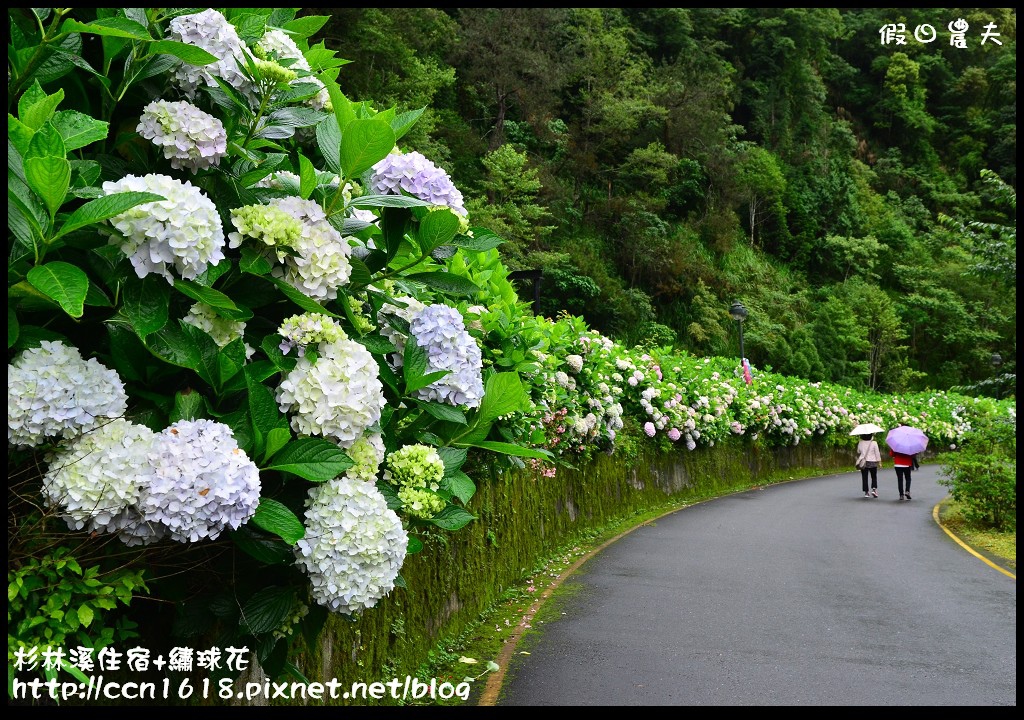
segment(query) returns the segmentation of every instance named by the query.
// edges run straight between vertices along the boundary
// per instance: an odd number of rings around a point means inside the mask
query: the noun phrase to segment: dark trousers
[[[911,483],[911,479],[912,467],[896,467],[895,469],[897,477],[899,494],[903,496],[905,492],[909,494]]]
[[[869,490],[868,481],[869,473],[871,480],[871,488],[877,489],[877,467],[872,467],[868,468],[866,467],[861,469],[863,493],[867,494]]]

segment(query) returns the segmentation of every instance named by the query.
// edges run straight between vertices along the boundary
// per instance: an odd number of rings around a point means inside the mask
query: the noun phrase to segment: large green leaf
[[[527,394],[517,373],[513,372],[492,373],[488,378],[485,387],[485,393],[477,414],[478,421],[483,423],[492,421],[499,417],[524,409],[528,402]]]
[[[71,178],[71,164],[63,157],[47,156],[45,157],[29,157],[24,162],[24,169],[27,182],[32,189],[44,202],[52,218],[64,201]]]
[[[340,148],[341,136],[336,118],[328,117],[316,125],[316,135],[317,143],[328,169],[335,173],[340,173]]]
[[[481,288],[471,281],[461,276],[441,271],[414,273],[404,277],[404,279],[422,283],[427,286],[448,294],[468,296],[481,292]]]
[[[36,80],[32,87],[19,102],[19,121],[32,130],[38,130],[48,121],[52,118],[57,107],[64,98],[64,90],[60,89],[52,95],[47,95]]]
[[[460,529],[477,518],[459,506],[449,505],[428,521],[430,523],[447,530],[452,531]]]
[[[173,56],[191,65],[202,66],[217,62],[217,57],[203,49],[191,44],[170,40],[161,40],[152,43],[148,48],[150,54],[156,54],[161,53]]]
[[[388,155],[395,146],[395,133],[386,121],[378,118],[355,119],[343,129],[340,147],[340,166],[345,179],[355,178]]]
[[[251,521],[255,525],[282,538],[288,545],[293,545],[305,535],[305,528],[301,520],[286,506],[279,502],[269,498],[261,498],[259,505]]]
[[[76,209],[66,220],[54,237],[55,239],[88,225],[112,218],[138,205],[146,203],[164,200],[163,196],[147,192],[128,191],[104,196],[91,201]]]
[[[306,312],[310,312],[324,314],[337,319],[343,319],[341,316],[330,311],[315,301],[294,288],[286,282],[278,278],[263,276],[265,280],[267,280],[277,286],[280,291],[290,300]]]
[[[153,353],[172,364],[193,370],[216,391],[220,390],[221,379],[220,364],[218,358],[221,351],[212,338],[200,329],[179,320],[177,324],[169,324],[162,329],[147,336],[146,344]]]
[[[180,420],[192,420],[205,417],[205,413],[204,400],[201,394],[193,390],[188,390],[181,392],[176,392],[174,399],[174,407],[167,420],[172,424]]]
[[[381,207],[401,208],[422,207],[428,207],[433,204],[415,197],[403,195],[364,195],[352,199],[348,206],[363,209]]]
[[[440,420],[465,425],[467,421],[465,414],[460,410],[450,405],[434,402],[417,401],[417,405],[423,409],[431,416]]]
[[[474,228],[472,237],[465,235],[460,235],[454,238],[451,244],[461,248],[480,252],[484,252],[494,248],[504,243],[504,240],[489,231],[482,231],[478,228]]]
[[[183,294],[210,307],[217,314],[236,321],[245,321],[252,318],[252,312],[246,309],[239,308],[227,295],[219,291],[188,280],[174,279],[174,288]]]
[[[441,208],[428,212],[419,224],[418,237],[422,253],[428,253],[441,246],[451,243],[460,228],[460,220],[453,212],[446,208]]]
[[[289,563],[294,560],[294,555],[291,547],[278,538],[274,537],[267,537],[248,525],[244,525],[238,530],[230,534],[231,541],[240,549],[263,564],[272,565]]]
[[[292,20],[284,24],[283,29],[297,37],[303,39],[310,37],[320,30],[331,18],[329,15],[319,16],[310,15]]]
[[[291,614],[295,599],[295,592],[293,587],[272,586],[263,589],[254,594],[242,607],[239,624],[249,632],[255,635],[269,632],[278,629]]]
[[[79,318],[84,314],[84,302],[88,292],[89,282],[87,275],[78,267],[62,261],[55,261],[31,268],[27,274],[27,280],[34,287],[58,303],[70,317]]]
[[[64,140],[66,152],[69,152],[106,138],[109,131],[109,123],[97,120],[86,114],[72,110],[59,111],[53,116],[52,123]]]
[[[300,169],[300,197],[305,200],[310,197],[317,184],[316,171],[311,161],[300,153],[298,154]]]
[[[426,109],[426,107],[401,113],[390,120],[390,124],[395,133],[396,141],[406,134],[415,124]]]
[[[493,441],[480,440],[469,443],[464,442],[458,444],[462,445],[476,447],[507,455],[545,460],[550,460],[554,457],[549,451],[538,449],[528,448],[509,443]]]
[[[292,473],[313,482],[325,482],[337,477],[355,464],[344,451],[328,440],[317,438],[300,438],[289,443],[271,458],[270,463],[265,469]]]
[[[461,500],[463,504],[468,504],[470,500],[476,491],[476,485],[470,477],[460,470],[450,473],[446,473],[441,486],[446,489]]]
[[[145,340],[147,336],[164,328],[169,318],[170,287],[164,278],[155,274],[150,274],[139,280],[130,282],[124,288],[120,312],[140,338]]]
[[[153,39],[146,27],[137,22],[125,18],[115,17],[108,17],[85,23],[72,19],[65,20],[61,28],[61,33],[83,33],[148,41],[152,41]]]

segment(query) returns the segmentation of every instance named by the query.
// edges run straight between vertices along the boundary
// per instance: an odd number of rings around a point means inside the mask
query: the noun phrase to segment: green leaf
[[[151,43],[148,49],[150,55],[165,54],[173,56],[191,65],[202,66],[217,62],[218,58],[209,52],[191,44],[170,40],[162,40]]]
[[[64,157],[48,156],[46,157],[30,157],[24,161],[24,166],[27,182],[32,189],[44,202],[52,218],[63,203],[70,183],[71,175],[71,165]]]
[[[254,635],[270,632],[279,628],[291,614],[294,601],[294,589],[290,587],[272,586],[256,592],[242,607],[239,625]]]
[[[316,125],[316,135],[317,143],[328,169],[335,173],[340,174],[340,149],[341,137],[336,118],[328,117]]]
[[[466,425],[467,421],[465,414],[456,408],[450,405],[435,402],[417,401],[417,404],[433,417],[443,421]]]
[[[335,443],[319,438],[300,438],[289,443],[273,457],[266,469],[292,473],[313,482],[325,482],[335,478],[355,464]]]
[[[20,329],[16,311],[10,304],[8,310],[8,348],[10,349],[17,341]]]
[[[502,244],[504,240],[489,231],[481,231],[478,227],[472,230],[474,236],[460,235],[454,238],[451,244],[461,248],[479,252],[485,252]]]
[[[61,33],[85,33],[103,36],[116,37],[149,41],[153,39],[146,27],[127,18],[113,17],[98,19],[87,24],[73,19],[66,19],[61,28]]]
[[[413,127],[425,110],[426,106],[420,109],[404,112],[398,115],[390,120],[390,124],[395,134],[396,140],[402,137]]]
[[[269,532],[279,536],[290,545],[294,545],[298,540],[304,538],[305,528],[301,520],[286,506],[279,502],[269,498],[261,498],[259,505],[251,521],[257,526]]]
[[[409,536],[406,554],[409,555],[417,553],[422,551],[424,546],[421,540],[413,536]]]
[[[87,275],[78,267],[65,262],[57,261],[34,267],[28,271],[26,278],[31,285],[57,302],[69,316],[80,319],[84,312],[84,301],[88,291],[89,283]]]
[[[239,268],[242,272],[259,276],[268,274],[272,269],[272,264],[267,258],[252,248],[244,246],[241,250],[241,256],[239,262]]]
[[[169,324],[162,329],[147,336],[146,344],[153,353],[172,364],[193,370],[218,393],[220,389],[221,379],[220,364],[218,360],[221,350],[210,336],[201,330],[179,320],[177,326]]]
[[[317,184],[316,172],[312,162],[299,152],[298,156],[300,169],[300,196],[303,200],[307,200],[311,195]]]
[[[352,120],[343,130],[340,147],[340,165],[343,177],[347,179],[355,178],[388,155],[395,146],[395,133],[386,121],[376,118]]]
[[[452,371],[449,370],[439,370],[424,375],[415,379],[407,381],[406,386],[406,394],[410,394],[428,386],[444,377]]]
[[[25,90],[18,102],[18,113],[19,117],[24,117],[30,114],[32,107],[38,104],[46,104],[48,96],[38,80],[34,80],[31,86]],[[38,129],[39,126],[30,128],[33,130]]]
[[[450,474],[446,474],[442,482],[442,487],[446,487],[452,494],[460,499],[463,504],[468,504],[470,500],[476,491],[476,485],[470,477],[460,470],[456,470]]]
[[[445,471],[445,476],[455,472],[464,464],[467,458],[468,452],[465,448],[439,447],[436,450],[444,463]]]
[[[78,609],[78,618],[82,626],[89,627],[94,619],[94,613],[91,607],[86,604],[82,604]]]
[[[180,420],[193,420],[205,417],[204,408],[204,401],[201,394],[192,390],[188,390],[181,392],[176,392],[174,399],[174,407],[167,420],[172,424]]]
[[[460,443],[460,445],[464,445],[476,447],[507,455],[545,460],[550,460],[554,457],[550,452],[545,450],[528,448],[509,443],[482,440],[469,443]]]
[[[265,280],[267,280],[276,285],[281,292],[290,300],[306,312],[310,312],[324,314],[337,319],[343,319],[341,316],[330,311],[318,303],[302,293],[284,281],[278,278],[263,276]]]
[[[492,374],[486,381],[484,397],[478,411],[477,418],[479,422],[490,422],[501,416],[525,409],[528,402],[528,397],[517,372],[503,372]]]
[[[67,219],[55,236],[54,240],[82,227],[114,217],[136,206],[146,203],[164,200],[164,197],[153,193],[129,191],[108,195],[91,201],[76,209]]]
[[[320,30],[327,21],[329,21],[331,16],[327,15],[323,16],[306,16],[292,20],[284,24],[283,29],[297,37],[303,39],[310,37]]]
[[[428,522],[446,530],[452,531],[460,529],[477,518],[464,509],[454,505],[449,505],[428,521]]]
[[[406,279],[422,283],[427,286],[448,294],[468,296],[481,292],[481,288],[466,278],[448,272],[437,271],[429,272],[414,273],[404,277]]]
[[[169,317],[170,287],[164,278],[155,274],[150,274],[139,280],[131,282],[124,288],[122,304],[120,311],[137,335],[144,340],[150,334],[161,330],[167,323]]]
[[[429,207],[433,205],[428,202],[414,197],[403,195],[364,195],[352,199],[348,206],[363,209],[368,208],[385,207],[396,208]]]
[[[45,123],[31,138],[28,149],[24,159],[53,157],[64,159],[66,155],[66,147],[62,136],[52,123]]]
[[[247,525],[243,525],[239,530],[230,534],[231,539],[237,547],[260,562],[269,565],[283,564],[290,563],[294,560],[294,555],[291,547],[276,537],[266,537]]]
[[[291,434],[287,427],[276,427],[268,431],[265,441],[264,461],[275,454],[291,440]]]
[[[71,110],[56,112],[51,122],[64,140],[66,153],[106,138],[109,131],[109,124],[77,111]]]
[[[64,89],[59,89],[54,95],[46,95],[44,91],[42,96],[33,93],[33,99],[27,102],[19,101],[19,120],[32,130],[38,130],[51,119],[57,107],[64,98]],[[39,86],[37,80],[35,86]]]
[[[411,336],[406,340],[403,355],[403,368],[402,366],[403,378],[407,385],[412,382],[422,377],[426,372],[428,365],[427,355],[423,347],[419,346],[414,337]]]
[[[428,212],[420,222],[418,232],[418,239],[422,253],[428,253],[439,247],[450,243],[455,238],[460,226],[460,219],[447,208],[441,208]]]
[[[174,288],[188,297],[209,306],[217,314],[236,321],[245,321],[252,318],[252,312],[238,307],[228,296],[219,291],[188,280],[174,279]]]

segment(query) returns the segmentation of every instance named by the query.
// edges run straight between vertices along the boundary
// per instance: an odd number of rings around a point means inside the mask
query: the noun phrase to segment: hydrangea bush
[[[447,171],[402,142],[422,111],[375,107],[347,98],[337,80],[345,59],[309,39],[328,18],[296,15],[296,9],[15,9],[9,50],[9,460],[14,503],[9,509],[11,566],[37,568],[72,551],[93,576],[116,578],[126,563],[138,568],[154,596],[189,600],[159,604],[159,627],[202,628],[238,646],[248,644],[270,678],[284,673],[292,637],[316,638],[327,613],[362,613],[402,586],[401,567],[431,537],[472,523],[473,466],[530,467],[550,479],[559,463],[615,450],[625,438],[685,453],[726,441],[786,446],[807,440],[843,444],[856,422],[917,424],[939,444],[958,445],[979,415],[1005,412],[1006,405],[942,393],[884,398],[755,371],[749,386],[733,361],[621,346],[572,317],[536,318],[515,293],[498,251],[502,239],[472,223],[462,194]],[[67,540],[60,553],[38,545],[39,529]],[[25,571],[18,574],[18,608],[43,607],[26,599]],[[179,572],[186,550],[203,558],[202,566]],[[11,616],[11,627],[31,628],[35,618]],[[115,606],[95,601],[87,617]]]

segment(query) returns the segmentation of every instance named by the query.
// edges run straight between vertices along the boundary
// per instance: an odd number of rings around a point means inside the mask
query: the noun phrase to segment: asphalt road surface
[[[858,473],[801,480],[731,495],[686,508],[627,535],[584,564],[554,599],[555,618],[519,642],[497,701],[500,706],[603,705],[638,706],[1016,706],[1016,581],[957,545],[933,520],[932,508],[947,495],[934,464],[914,472],[911,502],[899,502],[893,468],[879,469],[880,498],[864,499]]]

